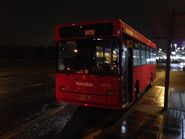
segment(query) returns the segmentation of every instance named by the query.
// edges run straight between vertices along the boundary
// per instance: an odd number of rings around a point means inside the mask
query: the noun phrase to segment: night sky
[[[32,46],[32,45],[36,46],[41,45],[48,46],[54,39],[54,27],[58,24],[75,22],[91,20],[120,18],[124,21],[129,24],[136,29],[146,36],[150,37],[151,29],[151,23],[152,15],[157,14],[162,14],[167,13],[168,9],[173,6],[175,10],[182,11],[185,9],[185,0],[66,0],[68,1],[60,0],[40,0],[36,1],[30,0],[8,0],[4,1],[1,1],[0,8],[0,46],[13,46],[17,45]]]

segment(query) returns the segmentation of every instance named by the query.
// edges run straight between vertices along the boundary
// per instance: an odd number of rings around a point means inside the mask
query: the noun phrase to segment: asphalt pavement
[[[54,105],[55,101],[55,93],[54,84],[55,86],[54,74],[55,68],[47,66],[32,67],[28,66],[23,67],[25,66],[18,67],[14,65],[14,67],[12,64],[12,67],[4,67],[0,69],[0,135],[4,134],[5,133],[18,127],[28,121],[40,115],[46,111],[47,111],[48,106],[53,105]]]

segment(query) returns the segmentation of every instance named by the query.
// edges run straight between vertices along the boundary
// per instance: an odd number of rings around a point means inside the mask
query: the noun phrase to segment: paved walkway
[[[162,87],[157,86],[152,88],[142,97],[142,99],[137,102],[137,103],[129,113],[125,116],[124,121],[127,122],[127,130],[125,133],[123,130],[122,134],[122,137],[130,138],[147,139],[153,139],[160,138],[162,132],[164,121],[164,117],[162,113],[163,106],[164,100],[164,88]]]
[[[185,92],[181,90],[179,90],[171,89],[170,91],[169,98],[168,111],[164,114],[165,120],[163,132],[163,138],[168,138],[181,139],[185,139]]]
[[[175,110],[171,108],[166,112],[163,112],[164,96],[164,87],[158,86],[154,86],[156,87],[151,88],[133,107],[126,115],[115,124],[109,128],[108,128],[103,132],[99,138],[108,139],[113,139],[111,138],[118,139],[122,138],[133,139],[184,139],[184,133],[185,121],[182,116],[184,113],[178,110]]]

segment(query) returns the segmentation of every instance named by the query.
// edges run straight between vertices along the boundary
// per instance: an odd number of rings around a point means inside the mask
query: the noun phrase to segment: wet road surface
[[[0,71],[0,135],[10,130],[11,130],[41,114],[46,110],[48,106],[55,103],[54,86],[54,69],[53,69],[46,67],[13,67],[9,68],[1,68]]]
[[[104,129],[111,126],[116,122],[125,114],[126,110],[122,111],[114,110],[103,109],[91,108],[81,107],[74,113],[73,117],[65,127],[61,133],[56,137],[59,138],[70,139],[74,138],[79,139],[86,138],[90,138],[94,137],[94,134],[101,133],[103,130]]]

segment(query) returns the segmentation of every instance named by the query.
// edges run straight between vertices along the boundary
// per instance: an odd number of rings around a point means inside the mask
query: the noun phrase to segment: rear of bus
[[[120,44],[119,39],[120,34],[118,21],[103,21],[101,22],[80,23],[74,24],[60,25],[56,27],[55,32],[55,39],[57,43],[58,51],[58,57],[56,79],[56,97],[57,101],[62,101],[79,104],[84,106],[88,106],[119,109],[122,107],[120,88],[121,90],[120,77],[120,67],[119,63],[120,59],[119,54],[119,48]]]

